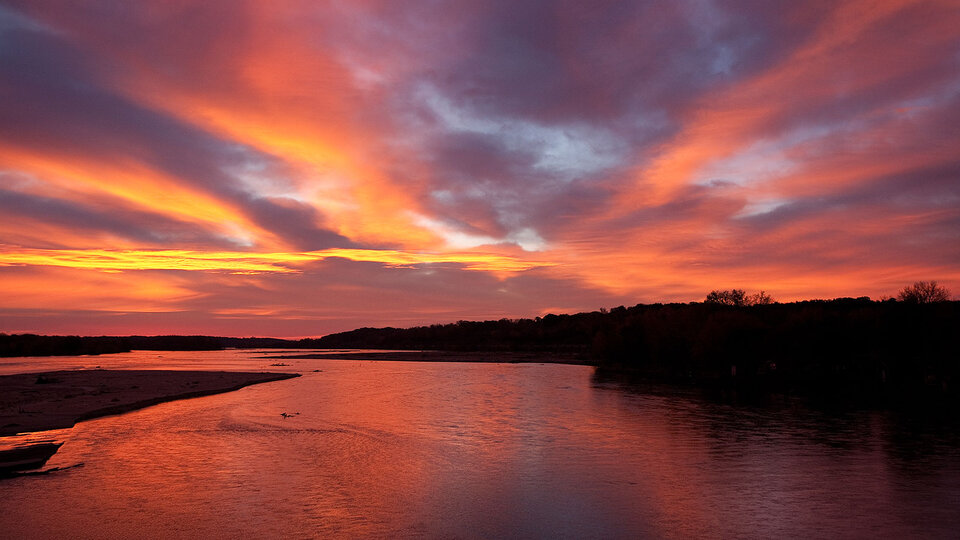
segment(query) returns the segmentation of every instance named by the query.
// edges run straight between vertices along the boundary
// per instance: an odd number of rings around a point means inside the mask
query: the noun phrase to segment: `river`
[[[706,398],[694,391],[660,386],[644,387],[597,377],[592,367],[571,365],[380,362],[349,360],[283,360],[290,366],[275,366],[252,351],[136,352],[117,355],[0,360],[0,373],[91,367],[297,371],[301,378],[252,386],[230,393],[168,403],[75,425],[46,467],[81,466],[48,474],[0,480],[0,536],[7,538],[405,538],[956,538],[960,508],[960,438],[955,421],[901,412],[810,407],[796,400],[754,405]]]

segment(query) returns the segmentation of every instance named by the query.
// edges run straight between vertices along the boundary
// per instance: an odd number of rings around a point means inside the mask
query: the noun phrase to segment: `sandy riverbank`
[[[0,376],[0,437],[22,432],[66,428],[80,421],[134,410],[163,402],[233,391],[249,385],[298,377],[300,374],[190,371],[123,370],[84,370],[23,374]]]

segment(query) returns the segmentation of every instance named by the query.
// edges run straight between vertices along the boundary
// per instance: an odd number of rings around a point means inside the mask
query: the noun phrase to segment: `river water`
[[[569,365],[378,362],[352,360],[282,360],[291,366],[274,366],[251,350],[210,352],[139,352],[98,357],[6,359],[0,373],[91,367],[297,371],[302,378],[256,385],[235,392],[175,402],[77,424],[46,467],[81,466],[48,474],[0,480],[0,538],[20,538],[710,538],[957,538],[960,513],[960,435],[953,420],[871,410],[826,410],[790,401],[755,406],[705,398],[694,392],[664,387],[642,387],[597,377],[590,367]]]

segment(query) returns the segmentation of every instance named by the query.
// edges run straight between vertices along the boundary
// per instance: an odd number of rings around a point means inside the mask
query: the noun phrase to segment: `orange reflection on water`
[[[0,483],[0,528],[14,536],[57,537],[79,529],[98,537],[222,536],[303,537],[563,537],[687,538],[792,537],[815,531],[829,537],[869,536],[930,537],[952,531],[958,473],[954,430],[943,447],[934,433],[908,422],[903,432],[882,422],[897,420],[872,410],[839,414],[809,409],[797,402],[761,406],[711,400],[677,387],[637,386],[596,376],[588,366],[390,362],[303,359],[278,369],[303,371],[301,378],[252,386],[236,392],[168,403],[127,414],[79,423],[49,466],[87,465],[36,482]],[[216,351],[207,358],[212,368],[228,357],[245,370],[267,361],[239,351]],[[194,353],[175,354],[185,364],[205,362]],[[916,454],[898,455],[898,451],[923,450],[923,467],[917,467]],[[135,353],[150,367],[157,361],[153,354]],[[917,445],[917,430],[926,438]]]

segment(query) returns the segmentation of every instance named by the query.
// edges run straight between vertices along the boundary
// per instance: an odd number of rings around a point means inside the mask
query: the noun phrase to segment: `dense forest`
[[[586,361],[609,370],[625,371],[661,380],[688,381],[706,384],[730,384],[777,389],[835,387],[844,391],[921,390],[955,393],[960,377],[960,302],[945,301],[925,303],[846,298],[785,303],[729,303],[721,301],[699,303],[638,305],[571,315],[548,315],[542,318],[477,322],[466,321],[406,329],[366,328],[323,337],[310,344],[317,348],[349,348],[536,351],[578,352]]]

